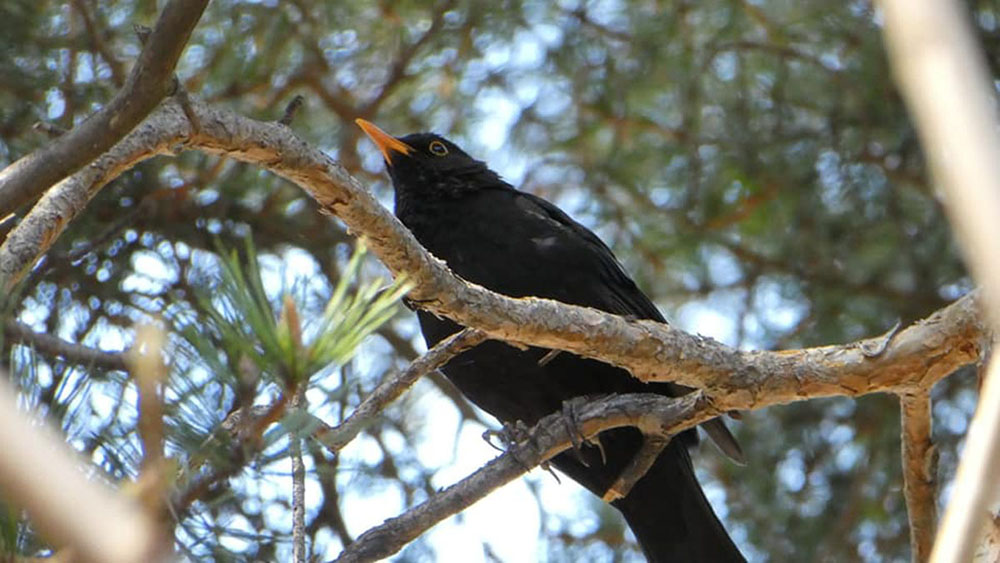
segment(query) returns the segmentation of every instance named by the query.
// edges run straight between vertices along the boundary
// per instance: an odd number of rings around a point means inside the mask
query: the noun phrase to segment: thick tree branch
[[[0,217],[8,215],[20,206],[39,196],[51,186],[95,159],[115,144],[147,116],[170,90],[173,71],[193,29],[207,4],[207,0],[171,0],[164,8],[124,86],[106,106],[71,131],[39,150],[13,163],[0,173]]]
[[[1000,239],[1000,136],[997,125],[996,91],[964,4],[948,0],[881,0],[885,23],[884,29],[894,73],[913,117],[932,171],[945,196],[945,207],[974,278],[982,285],[986,316],[995,330],[1000,330],[1000,262],[996,258],[996,241]],[[995,470],[1000,464],[1000,356],[993,354],[955,480],[955,487],[934,547],[931,561],[963,563],[970,560],[976,548],[987,503],[1000,494],[1000,478]]]
[[[418,244],[411,233],[338,164],[279,124],[255,121],[225,110],[192,103],[202,125],[194,134],[178,105],[169,100],[117,147],[67,181],[86,185],[91,193],[125,169],[152,155],[168,153],[178,144],[256,164],[294,182],[313,196],[324,210],[342,219],[353,232],[366,235],[370,248],[394,274],[405,274],[414,287],[408,296],[425,309],[481,331],[489,337],[514,343],[564,350],[624,367],[644,381],[671,381],[706,390],[727,410],[752,409],[814,397],[841,395],[854,396],[927,386],[960,368],[978,360],[985,331],[979,319],[976,296],[969,295],[893,336],[880,354],[870,354],[871,344],[882,346],[883,340],[789,351],[744,351],[652,321],[632,321],[596,310],[535,298],[511,299],[460,279]],[[26,269],[56,236],[52,231],[29,232],[33,211],[0,247],[0,274]],[[61,216],[59,226],[72,217]]]
[[[928,389],[900,394],[902,435],[901,446],[904,477],[904,494],[906,501],[910,527],[910,537],[912,560],[916,562],[923,562],[929,559],[932,547],[936,525],[936,486],[937,452],[931,439],[932,432],[931,402]]]
[[[693,393],[678,399],[673,399],[651,394],[616,395],[595,401],[573,400],[578,424],[576,428],[568,428],[562,413],[555,413],[544,418],[533,427],[526,438],[510,446],[507,451],[461,481],[444,489],[420,505],[365,532],[343,551],[336,561],[340,563],[360,563],[386,558],[445,518],[470,506],[491,492],[572,446],[579,437],[591,438],[603,431],[624,426],[639,427],[645,434],[666,437],[721,414],[702,393]]]

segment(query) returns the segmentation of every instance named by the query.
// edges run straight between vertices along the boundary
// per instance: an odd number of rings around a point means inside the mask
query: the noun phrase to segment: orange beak
[[[391,163],[391,155],[393,151],[407,155],[414,151],[412,147],[385,132],[372,123],[363,119],[359,118],[354,121],[366,134],[372,140],[382,153],[387,163]]]

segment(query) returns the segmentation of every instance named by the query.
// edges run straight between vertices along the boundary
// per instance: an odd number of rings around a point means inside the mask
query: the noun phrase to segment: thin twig
[[[902,437],[901,453],[904,477],[904,492],[909,520],[912,561],[920,563],[929,560],[936,526],[936,485],[937,451],[931,439],[932,434],[931,402],[928,390],[920,389],[912,392],[900,394]]]
[[[245,412],[237,412],[230,418],[237,418],[230,426],[228,418],[223,424],[223,429],[227,430],[235,436],[235,441],[240,447],[235,450],[233,456],[228,460],[229,464],[194,480],[181,490],[177,491],[169,507],[179,520],[183,519],[183,515],[192,503],[203,498],[223,481],[237,474],[262,446],[261,438],[265,429],[270,425],[278,421],[285,414],[288,404],[287,394],[282,394],[272,405],[264,407],[247,406]]]
[[[307,559],[306,544],[305,503],[305,467],[302,455],[302,438],[295,432],[289,433],[292,473],[292,562],[297,563],[305,563]],[[305,395],[306,385],[302,384],[297,387],[293,395],[290,406],[293,409],[303,409],[306,404]]]
[[[283,125],[288,126],[291,124],[297,111],[301,108],[304,103],[305,99],[303,95],[295,95],[285,108],[282,118],[278,122]]]
[[[413,361],[403,372],[381,383],[351,414],[347,419],[335,427],[322,426],[316,433],[316,438],[332,452],[336,453],[349,443],[383,411],[387,405],[400,396],[420,378],[428,373],[441,367],[457,354],[484,341],[487,337],[478,330],[465,329],[442,341],[432,348],[427,353]]]

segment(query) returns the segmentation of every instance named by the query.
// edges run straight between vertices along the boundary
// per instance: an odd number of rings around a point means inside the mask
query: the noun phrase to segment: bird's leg
[[[627,496],[632,488],[646,473],[657,459],[664,449],[670,443],[670,438],[657,435],[644,435],[642,446],[622,473],[603,495],[602,499],[609,503]]]
[[[488,429],[484,431],[482,435],[483,439],[493,447],[499,451],[506,451],[506,449],[520,442],[524,442],[531,438],[530,429],[523,421],[518,420],[512,423],[503,423],[502,427],[498,430]],[[493,437],[499,440],[500,446],[497,446],[493,441]]]

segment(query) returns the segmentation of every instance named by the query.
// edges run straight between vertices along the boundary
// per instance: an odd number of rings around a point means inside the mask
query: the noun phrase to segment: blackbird
[[[420,133],[394,138],[366,120],[356,121],[382,152],[395,190],[395,213],[417,240],[461,278],[510,297],[534,296],[597,309],[632,318],[666,322],[660,313],[624,270],[608,247],[593,233],[546,200],[514,188],[486,166],[440,135]],[[577,397],[596,397],[613,393],[656,393],[676,397],[692,390],[672,383],[643,383],[624,370],[602,362],[539,348],[518,349],[502,342],[488,341],[453,358],[441,371],[475,404],[504,423],[524,422],[529,425],[562,408],[565,400]],[[710,506],[696,478],[687,448],[698,440],[693,428],[672,440],[627,496],[611,503],[623,514],[649,562],[727,562],[744,560]],[[599,445],[586,445],[553,458],[553,465],[598,496],[603,496],[640,449],[644,438],[637,429],[621,427],[598,435]],[[419,324],[429,347],[461,329],[455,322],[418,310]],[[742,451],[721,420],[715,419],[702,426],[725,453],[741,463]]]

